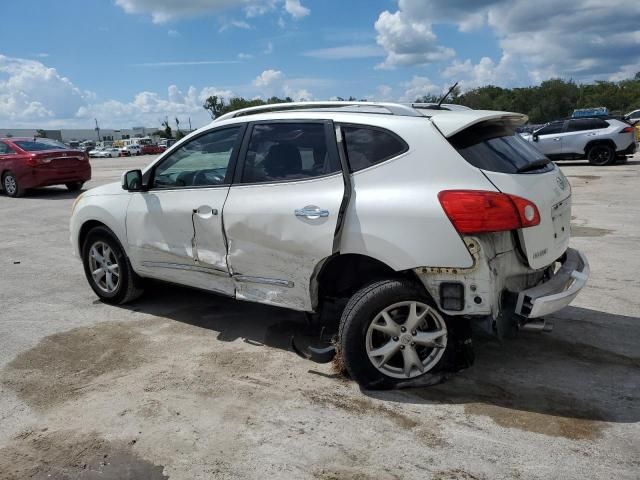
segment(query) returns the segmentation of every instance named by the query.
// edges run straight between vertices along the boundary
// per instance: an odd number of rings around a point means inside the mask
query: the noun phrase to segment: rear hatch
[[[524,198],[534,203],[540,213],[540,224],[517,230],[520,245],[530,266],[537,269],[546,267],[563,255],[568,246],[570,235],[571,203],[571,188],[566,178],[558,168],[530,143],[515,133],[515,129],[527,120],[527,116],[497,112],[475,112],[464,115],[437,115],[430,118],[464,159],[481,170],[488,179],[500,192]]]

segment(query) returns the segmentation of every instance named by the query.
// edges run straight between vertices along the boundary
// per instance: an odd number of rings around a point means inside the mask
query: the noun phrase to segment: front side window
[[[569,123],[567,131],[572,132],[608,128],[608,123],[601,119],[578,119],[569,121]]]
[[[545,126],[536,132],[535,133],[535,134],[540,135],[545,135],[558,134],[562,132],[563,122],[554,122]]]
[[[233,154],[236,149],[242,126],[235,127],[212,131],[191,140],[174,151],[159,164],[155,169],[153,187],[158,189],[169,188],[180,188],[201,187],[222,185],[227,183],[227,171]]]
[[[402,154],[408,150],[407,144],[398,137],[387,131],[375,128],[356,126],[342,126],[341,128],[346,148],[348,160],[351,172],[355,172]]]
[[[252,130],[241,178],[241,183],[256,183],[306,179],[330,174],[340,170],[339,160],[329,151],[325,127],[324,123],[278,123],[256,124]]]

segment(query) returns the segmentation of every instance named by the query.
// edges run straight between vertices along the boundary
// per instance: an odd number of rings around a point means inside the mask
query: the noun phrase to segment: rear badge
[[[544,249],[534,253],[533,256],[534,260],[535,259],[539,258],[547,254],[548,250],[549,249]]]

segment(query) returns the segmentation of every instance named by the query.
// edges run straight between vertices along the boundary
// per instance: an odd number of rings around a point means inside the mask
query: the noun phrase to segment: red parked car
[[[163,153],[166,149],[167,148],[161,146],[155,145],[143,145],[142,148],[141,152],[143,155],[152,154],[158,154]]]
[[[60,184],[64,184],[70,191],[79,191],[85,182],[91,179],[91,168],[88,156],[84,151],[69,148],[54,140],[39,138],[0,138],[0,170],[1,188],[8,195],[12,197],[18,197],[23,195],[26,189]]]

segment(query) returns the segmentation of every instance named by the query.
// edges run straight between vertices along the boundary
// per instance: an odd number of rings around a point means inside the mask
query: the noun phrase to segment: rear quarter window
[[[489,171],[514,174],[519,173],[541,173],[553,170],[553,163],[533,145],[515,132],[515,125],[498,122],[485,122],[473,126],[462,131],[453,136],[449,140],[452,145],[465,160],[477,168]]]
[[[379,128],[363,126],[349,125],[341,125],[341,129],[344,141],[350,169],[351,172],[356,172],[380,163],[397,156],[407,151],[409,147],[402,139],[392,132]]]

